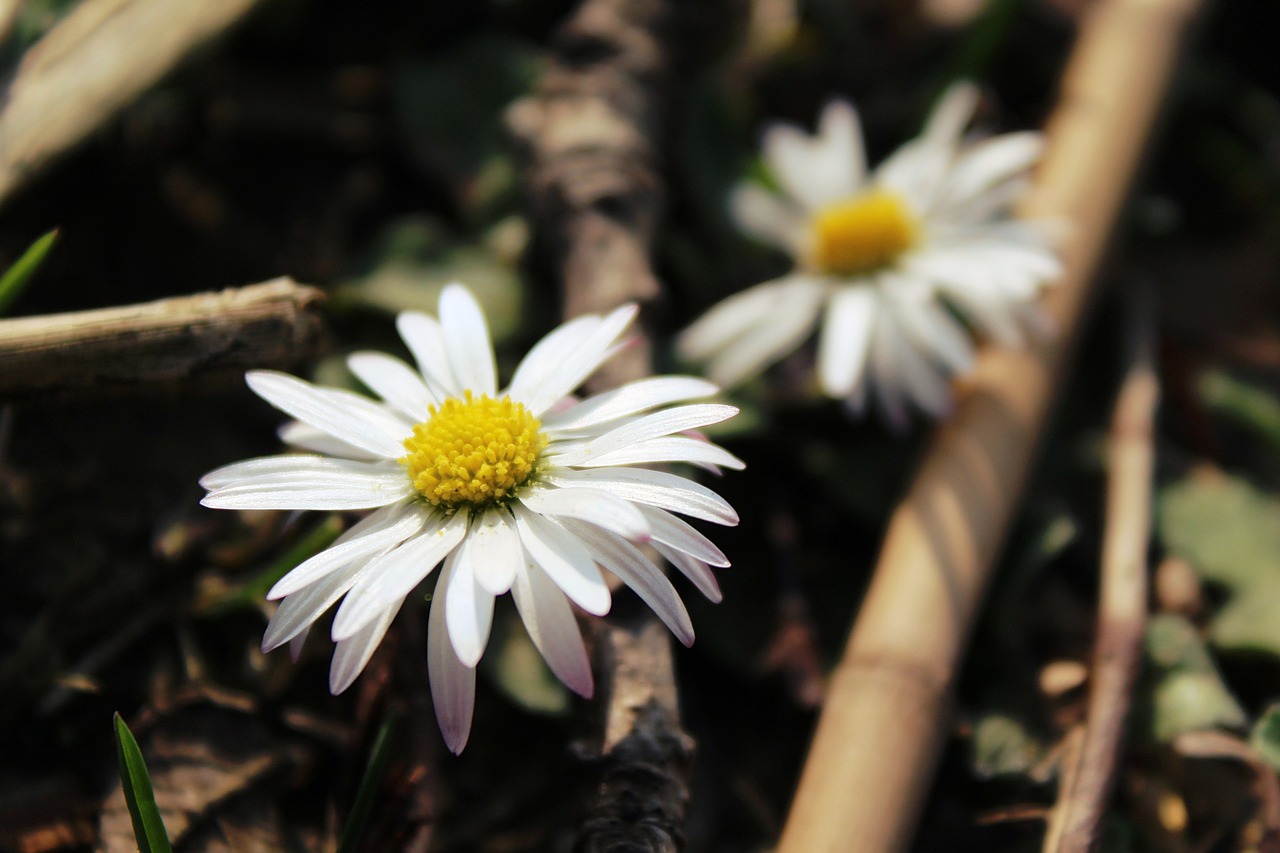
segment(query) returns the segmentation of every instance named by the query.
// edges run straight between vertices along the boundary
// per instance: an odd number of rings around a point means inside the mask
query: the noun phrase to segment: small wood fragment
[[[60,399],[73,396],[173,389],[193,380],[218,381],[241,375],[246,368],[284,367],[305,361],[321,349],[324,325],[319,311],[324,295],[315,288],[299,285],[287,277],[259,284],[133,305],[88,311],[0,320],[0,399],[7,401]]]

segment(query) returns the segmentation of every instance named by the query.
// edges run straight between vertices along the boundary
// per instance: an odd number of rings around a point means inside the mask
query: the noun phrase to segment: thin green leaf
[[[114,717],[118,761],[122,787],[131,818],[140,853],[171,853],[171,846],[155,800],[152,784],[140,748],[120,714],[116,713]]]
[[[352,808],[341,837],[338,853],[357,853],[364,835],[377,791],[382,779],[389,754],[392,736],[399,721],[400,714],[397,709],[391,707],[384,720],[376,738]]]
[[[57,239],[59,232],[56,228],[47,232],[32,243],[28,249],[0,277],[0,314],[4,313],[10,305],[20,294],[32,276],[39,268]]]

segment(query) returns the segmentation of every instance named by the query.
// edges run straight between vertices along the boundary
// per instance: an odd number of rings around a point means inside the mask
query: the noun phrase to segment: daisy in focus
[[[1047,324],[1036,303],[1040,290],[1062,272],[1044,224],[1014,219],[1010,209],[1027,187],[1027,173],[1041,155],[1042,136],[1033,132],[1010,133],[966,145],[962,137],[976,107],[978,91],[970,84],[952,86],[933,112],[922,135],[901,147],[875,170],[867,171],[858,115],[851,105],[836,100],[824,108],[814,137],[789,124],[766,128],[762,155],[782,191],[778,195],[756,184],[739,185],[731,198],[731,212],[744,231],[791,254],[796,268],[784,277],[752,287],[715,306],[681,335],[678,344],[682,358],[707,364],[708,376],[723,387],[741,383],[800,346],[821,322],[816,361],[821,389],[860,414],[871,396],[892,426],[904,426],[911,404],[934,417],[948,413],[951,403],[950,376],[967,372],[973,360],[973,341],[956,314],[994,342],[1013,347]]]
[[[687,646],[694,637],[688,614],[673,585],[636,544],[647,542],[715,602],[721,595],[710,567],[730,565],[720,549],[676,514],[733,526],[739,517],[723,498],[689,479],[643,466],[681,462],[713,470],[744,467],[731,453],[689,432],[736,415],[732,406],[704,403],[665,407],[717,393],[716,386],[698,378],[674,376],[642,379],[580,401],[570,396],[613,353],[638,310],[633,304],[603,316],[581,316],[552,331],[527,353],[507,387],[499,392],[492,344],[482,310],[468,290],[456,283],[442,290],[437,318],[407,311],[396,324],[419,369],[382,352],[360,352],[348,358],[349,368],[382,402],[271,371],[250,371],[246,381],[258,396],[297,419],[280,431],[285,442],[310,453],[247,459],[202,477],[206,506],[229,509],[375,510],[326,549],[290,571],[267,595],[281,601],[263,636],[265,652],[287,643],[297,650],[311,625],[341,599],[332,623],[331,691],[342,693],[363,669],[409,594],[440,565],[428,622],[428,670],[436,712],[446,744],[457,754],[466,745],[474,706],[475,670],[488,640],[496,597],[510,591],[522,621],[548,666],[567,687],[587,698],[594,692],[591,669],[571,604],[597,616],[610,611],[611,595],[602,568],[632,588]]]

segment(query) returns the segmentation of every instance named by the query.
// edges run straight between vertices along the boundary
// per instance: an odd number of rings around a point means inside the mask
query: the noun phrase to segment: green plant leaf
[[[28,248],[0,277],[0,314],[5,313],[14,300],[19,296],[33,275],[40,267],[57,239],[59,232],[56,228],[45,233],[31,244]]]
[[[1151,619],[1145,637],[1147,663],[1143,689],[1135,718],[1147,737],[1165,743],[1182,733],[1220,727],[1241,728],[1247,723],[1245,713],[1224,682],[1210,653],[1195,626],[1183,617],[1171,614],[1160,614]]]
[[[1280,399],[1261,388],[1239,380],[1222,371],[1209,371],[1202,376],[1198,384],[1199,393],[1207,405],[1216,412],[1248,429],[1268,442],[1274,450],[1280,451]]]
[[[171,853],[171,846],[155,800],[152,784],[140,748],[118,711],[114,716],[114,724],[117,746],[117,755],[123,792],[132,820],[133,827],[140,853]]]
[[[359,787],[339,844],[338,853],[357,853],[364,835],[377,791],[383,777],[389,756],[392,737],[399,721],[400,712],[392,707],[387,713],[376,737]]]
[[[1271,768],[1280,772],[1280,703],[1273,703],[1267,707],[1257,720],[1251,732],[1250,740],[1252,745]]]
[[[1202,469],[1162,490],[1159,505],[1159,528],[1166,550],[1189,561],[1203,578],[1221,586],[1228,595],[1225,602],[1212,618],[1209,637],[1216,646],[1224,650],[1280,654],[1280,620],[1275,618],[1275,602],[1280,599],[1280,500],[1245,481],[1212,469]]]

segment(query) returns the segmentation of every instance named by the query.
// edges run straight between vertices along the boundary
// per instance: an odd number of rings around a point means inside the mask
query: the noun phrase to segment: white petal
[[[728,567],[730,563],[725,555],[710,539],[681,519],[667,511],[652,506],[641,506],[640,510],[650,525],[652,540],[669,546],[707,564],[720,567]]]
[[[254,392],[277,408],[302,421],[322,430],[346,443],[391,459],[397,458],[404,453],[403,441],[412,431],[405,423],[369,400],[358,395],[333,389],[320,389],[305,381],[289,375],[272,371],[250,371],[246,376],[246,381]]]
[[[779,316],[803,317],[807,310],[815,316],[825,288],[820,281],[801,275],[790,275],[783,278],[763,283],[730,296],[713,307],[679,336],[677,346],[680,357],[690,361],[704,361],[714,356],[736,340],[749,336],[774,323]]]
[[[582,544],[559,524],[516,504],[514,509],[517,531],[526,552],[558,587],[585,611],[594,615],[603,615],[609,612],[611,601],[609,590],[599,570]]]
[[[811,137],[795,127],[787,124],[775,124],[766,128],[762,141],[763,157],[776,178],[790,196],[807,210],[812,211],[834,201],[851,196],[858,190],[865,165],[856,114],[848,104],[833,102],[823,111],[817,136]]]
[[[681,436],[667,436],[634,443],[622,448],[575,464],[579,467],[596,467],[638,465],[668,462],[683,462],[701,466],[716,466],[739,470],[745,468],[745,463],[725,449],[707,441]]]
[[[819,119],[818,136],[821,146],[819,154],[826,177],[826,202],[834,202],[855,195],[865,179],[866,160],[859,117],[852,105],[845,101],[835,100],[826,105]]]
[[[468,533],[468,545],[477,583],[492,595],[501,595],[509,590],[518,569],[523,565],[525,557],[510,514],[505,510],[490,508],[477,520],[473,522]]]
[[[433,396],[439,399],[461,396],[463,389],[453,376],[446,348],[444,333],[438,321],[431,316],[418,312],[402,312],[396,317],[397,330],[413,355],[422,376]]]
[[[909,286],[897,288],[896,297],[899,306],[896,312],[904,330],[915,346],[943,364],[952,373],[965,373],[972,367],[974,353],[972,344],[963,328],[937,302],[930,288],[915,288]]]
[[[364,519],[347,532],[348,536],[301,563],[277,582],[265,597],[269,600],[281,599],[340,569],[362,560],[370,559],[394,547],[422,529],[427,514],[405,503],[382,509]]]
[[[615,535],[593,528],[585,524],[570,522],[570,528],[585,543],[592,557],[634,591],[659,617],[686,647],[694,643],[694,631],[687,610],[675,589],[658,566],[654,565],[637,547]]]
[[[496,371],[492,343],[482,309],[468,289],[457,283],[447,285],[441,292],[439,304],[440,323],[452,373],[464,390],[470,390],[479,395],[495,396],[496,392]]]
[[[698,483],[668,472],[625,467],[581,470],[557,469],[545,474],[548,481],[565,488],[583,487],[604,489],[621,498],[657,507],[721,525],[733,526],[739,524],[739,516],[729,503],[713,491]]]
[[[448,635],[445,608],[445,592],[450,582],[449,569],[447,565],[437,583],[438,593],[432,599],[428,624],[428,669],[430,686],[436,715],[445,743],[452,753],[459,754],[467,743],[474,709],[475,669],[466,666],[458,659]]]
[[[681,551],[655,540],[652,544],[660,553],[702,592],[705,597],[714,603],[718,603],[724,598],[717,581],[707,564]]]
[[[320,456],[295,454],[260,457],[229,464],[216,469],[200,478],[199,484],[208,491],[238,484],[241,480],[314,471],[324,466],[328,460]]]
[[[484,652],[491,629],[495,597],[477,584],[476,565],[469,547],[471,539],[467,538],[447,559],[452,562],[452,571],[447,589],[437,589],[436,595],[446,595],[445,616],[450,640],[459,659],[466,666],[473,667],[477,665]]]
[[[381,507],[402,499],[413,493],[413,487],[403,470],[353,461],[317,457],[313,467],[286,474],[264,475],[235,480],[235,484],[211,491],[201,502],[204,506],[225,509],[352,510]]]
[[[339,695],[347,689],[365,667],[401,608],[403,601],[388,609],[350,638],[337,643],[331,664],[329,678],[330,692],[334,695]]]
[[[640,442],[721,422],[735,416],[739,410],[735,407],[722,404],[694,404],[664,410],[636,418],[602,435],[574,444],[559,453],[553,448],[548,455],[553,464],[572,466],[585,463]]]
[[[633,541],[646,541],[649,536],[649,525],[636,506],[603,490],[586,488],[536,488],[527,490],[520,497],[521,504],[534,512],[557,519],[568,518],[581,519]]]
[[[899,348],[896,339],[901,333],[892,314],[886,311],[882,320],[873,327],[869,366],[873,389],[882,413],[890,427],[897,431],[903,431],[909,423],[909,417],[902,396],[903,379],[897,353]]]
[[[277,432],[282,442],[303,450],[342,458],[362,460],[383,460],[384,456],[351,445],[336,438],[321,430],[299,421],[289,421],[280,427]]]
[[[941,191],[940,205],[962,205],[997,185],[1030,169],[1039,159],[1044,147],[1043,136],[1035,132],[1020,132],[993,137],[971,146],[960,155],[950,170]]]
[[[552,362],[541,354],[533,369],[521,373],[524,363],[518,368],[508,392],[514,400],[522,401],[535,416],[539,416],[559,400],[572,392],[597,370],[610,354],[619,337],[632,322],[640,309],[633,303],[618,308],[602,319],[586,335],[573,337],[578,343],[573,349],[562,351],[556,346],[560,358]]]
[[[839,397],[847,395],[862,382],[870,345],[871,334],[877,311],[877,294],[872,286],[846,286],[837,289],[830,299],[819,341],[817,356],[819,376],[823,390],[829,395]]]
[[[578,695],[588,698],[593,694],[593,680],[590,665],[576,619],[565,594],[548,576],[535,566],[528,566],[518,573],[511,590],[515,604],[531,640],[557,678]]]
[[[457,545],[466,533],[467,521],[465,512],[445,519],[437,515],[430,518],[420,534],[369,564],[362,579],[349,592],[335,616],[332,629],[332,638],[337,642],[352,635],[396,602],[401,600],[439,564]]]
[[[262,651],[268,652],[290,641],[304,631],[336,602],[362,576],[368,564],[356,563],[332,573],[284,599],[269,620],[262,642]]]
[[[825,298],[826,288],[821,281],[797,276],[784,280],[791,285],[786,291],[786,301],[775,305],[770,314],[758,325],[725,344],[711,359],[706,369],[709,378],[722,387],[732,387],[758,374],[768,366],[798,348],[811,335]]]
[[[932,112],[922,136],[929,139],[944,142],[958,142],[973,116],[980,94],[976,85],[966,81],[962,81],[953,84],[945,91]]]
[[[428,389],[419,374],[400,359],[378,352],[364,351],[351,354],[347,360],[348,367],[358,379],[385,401],[416,422],[426,420],[429,414],[428,407],[437,401]]]
[[[794,256],[802,250],[806,236],[807,217],[804,212],[755,183],[744,182],[735,186],[729,198],[730,214],[739,227],[762,242],[776,247]]]
[[[527,403],[536,388],[544,382],[546,377],[550,374],[574,352],[578,351],[599,329],[601,318],[594,315],[584,315],[565,322],[539,340],[526,354],[518,365],[506,392],[516,401]]]
[[[699,378],[686,376],[661,376],[632,381],[612,390],[592,397],[563,411],[545,416],[542,420],[544,430],[552,432],[582,429],[595,426],[659,406],[712,395],[718,392],[718,386]]]

